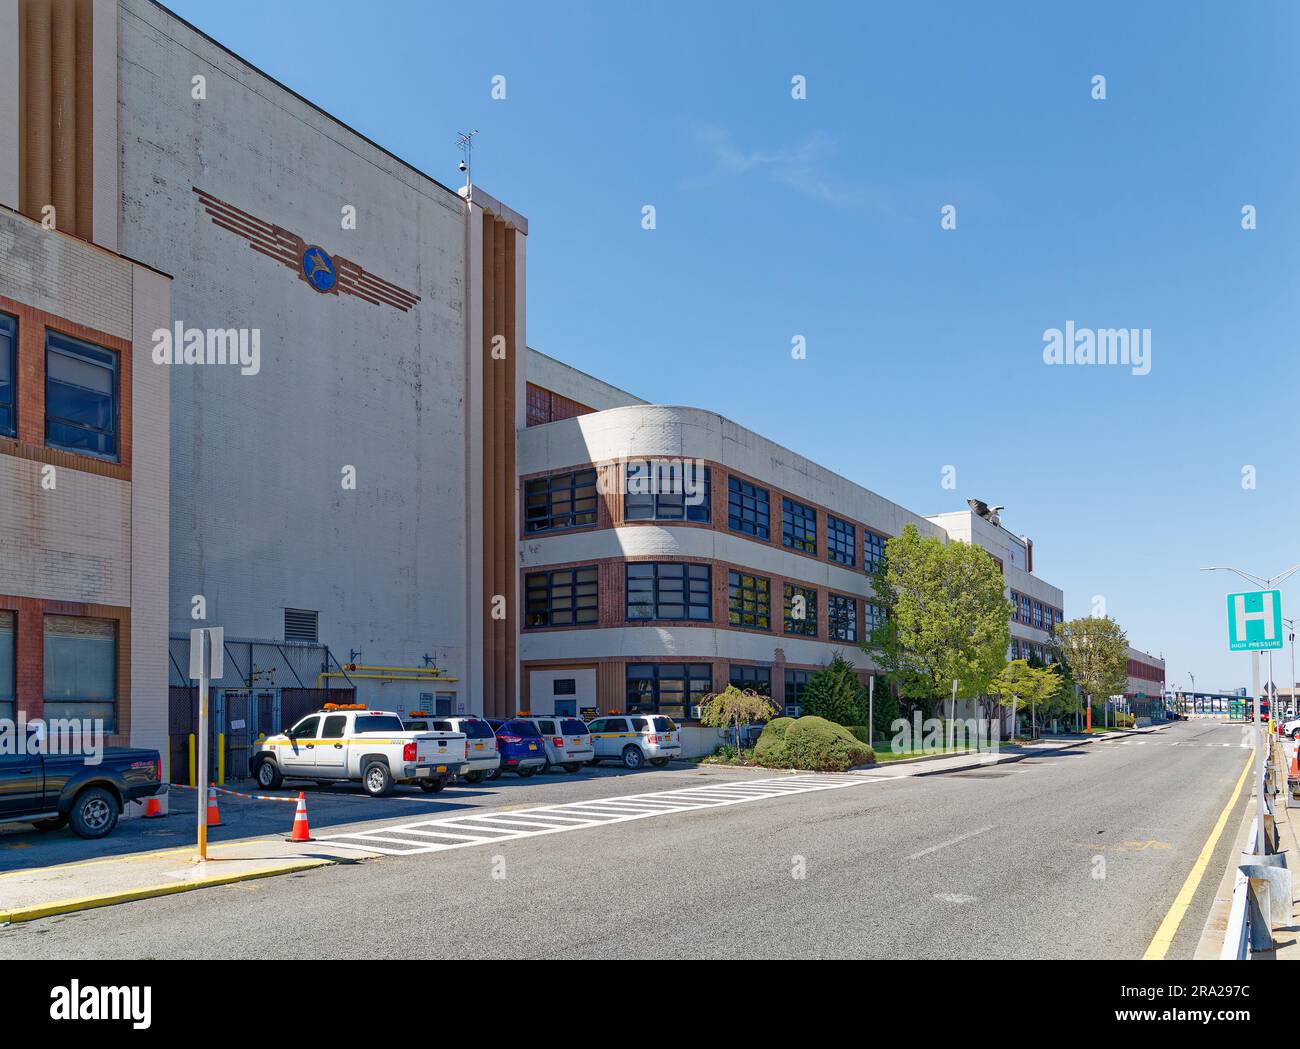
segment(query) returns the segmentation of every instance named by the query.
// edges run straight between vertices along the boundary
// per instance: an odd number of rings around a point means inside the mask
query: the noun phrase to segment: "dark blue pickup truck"
[[[28,822],[45,831],[68,825],[81,838],[102,838],[113,831],[127,801],[139,801],[165,792],[160,775],[160,757],[156,750],[125,748],[105,748],[100,762],[90,764],[83,756],[47,755],[0,755],[0,823]]]

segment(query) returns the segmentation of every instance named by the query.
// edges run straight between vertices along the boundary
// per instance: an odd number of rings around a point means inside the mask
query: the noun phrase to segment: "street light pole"
[[[1255,853],[1262,856],[1266,853],[1264,823],[1264,816],[1266,809],[1265,776],[1265,749],[1268,739],[1263,729],[1261,701],[1259,691],[1259,662],[1258,651],[1252,651],[1252,684],[1254,692],[1254,711],[1256,748],[1255,765],[1255,779],[1257,819]],[[1261,577],[1232,566],[1208,566],[1201,571],[1225,570],[1233,573],[1253,584],[1260,590],[1271,590],[1277,588],[1281,583],[1300,570],[1300,564],[1296,564],[1279,575],[1268,577]],[[1272,680],[1272,658],[1270,649],[1270,660],[1269,675]]]

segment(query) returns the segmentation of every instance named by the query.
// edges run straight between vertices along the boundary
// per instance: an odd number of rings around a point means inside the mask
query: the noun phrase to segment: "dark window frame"
[[[791,635],[818,638],[817,616],[818,612],[816,588],[802,586],[787,581],[784,585],[783,605],[784,633]],[[793,598],[801,593],[806,599],[805,618],[801,620],[792,619]]]
[[[883,560],[887,538],[881,534],[868,529],[863,529],[863,561],[864,569],[867,574],[872,574]]]
[[[524,580],[524,630],[593,626],[599,625],[599,570],[597,565],[583,565],[570,568],[549,569],[526,573]],[[538,609],[533,608],[533,596],[536,592],[544,594],[544,608]],[[570,623],[555,622],[555,615],[565,611],[573,617]],[[557,608],[555,602],[558,596],[562,601],[565,597],[571,602],[567,609]],[[570,575],[570,582],[557,584],[556,576]],[[578,573],[591,573],[591,579],[578,580]],[[546,622],[533,622],[534,615],[545,615]],[[578,588],[589,588],[591,593],[580,593]],[[581,618],[583,613],[590,613],[590,618]],[[539,586],[537,580],[543,581]]]
[[[856,567],[857,529],[854,523],[827,513],[827,560],[851,568]]]
[[[598,475],[594,466],[552,474],[526,481],[524,485],[524,529],[526,534],[569,530],[594,526],[598,523],[599,503]],[[539,495],[543,501],[535,506],[530,501]],[[562,507],[566,502],[568,510],[557,510],[557,504]],[[557,500],[557,495],[565,495],[565,499]]]
[[[119,351],[74,338],[56,330],[47,328],[45,334],[45,447],[85,456],[108,462],[120,463],[122,455],[121,394],[122,360]],[[70,419],[53,416],[50,409],[54,399],[51,392],[51,385],[71,385],[52,378],[51,357],[54,354],[108,371],[111,377],[111,426],[107,429],[101,429]],[[111,440],[112,452],[105,452],[84,448],[58,440],[50,434],[52,425],[99,435]]]
[[[769,489],[753,483],[735,475],[728,475],[728,530],[765,542],[771,540],[771,493]]]
[[[728,570],[728,625],[735,627],[771,632],[772,627],[772,592],[771,579],[754,573]],[[766,626],[759,622],[761,618],[766,618]]]
[[[816,556],[818,548],[818,532],[817,509],[786,496],[782,496],[782,543],[786,548]]]
[[[771,667],[742,664],[730,664],[728,668],[728,681],[730,685],[755,692],[760,695],[771,698]]]
[[[630,623],[657,622],[711,623],[713,619],[712,604],[712,565],[692,562],[641,561],[625,563],[625,620]],[[651,615],[634,614],[634,607],[641,607],[645,602],[634,600],[633,579],[649,581]],[[682,615],[662,615],[665,606],[681,605]],[[707,615],[691,616],[691,609],[702,609]],[[680,590],[664,585],[681,581]],[[704,583],[702,588],[693,587],[692,583]],[[680,600],[672,600],[674,594],[680,594]],[[645,592],[641,587],[637,593]]]
[[[664,683],[681,682],[680,694],[682,702],[669,702],[669,708],[683,710],[683,718],[689,718],[691,709],[712,691],[712,663],[628,663],[625,670],[625,699],[628,713],[659,714],[663,712]],[[677,689],[671,689],[669,693],[670,699],[678,695]]]
[[[7,411],[11,416],[12,424],[4,423],[4,416],[0,414],[0,436],[17,439],[18,419],[18,367],[19,323],[18,318],[6,313],[0,312],[0,355],[7,357],[9,369],[9,401],[0,402],[0,412]],[[3,347],[3,342],[9,343],[7,353]]]
[[[695,460],[651,459],[626,460],[623,470],[624,490],[624,507],[623,520],[628,521],[680,521],[692,523],[710,523],[712,490],[711,481],[711,468]],[[698,505],[686,502],[686,478],[689,469],[692,482],[699,482],[702,473],[703,500]],[[649,474],[650,492],[632,493],[634,468],[644,468]],[[672,473],[677,469],[681,470],[681,482],[675,480]],[[666,483],[670,490],[666,492],[660,490]],[[682,490],[675,492],[670,489],[677,485]]]
[[[828,619],[828,639],[853,643],[858,641],[859,629],[857,599],[847,595],[829,592],[827,601]],[[837,609],[840,615],[837,619]],[[847,610],[847,615],[842,614]]]
[[[809,683],[815,671],[787,667],[784,673],[785,695],[784,700],[785,710],[787,714],[800,705],[799,696],[803,688]]]

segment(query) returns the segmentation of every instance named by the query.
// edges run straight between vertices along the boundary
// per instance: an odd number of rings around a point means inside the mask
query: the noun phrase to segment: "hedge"
[[[871,747],[856,737],[849,729],[816,716],[806,716],[798,719],[778,718],[767,724],[755,749],[755,762],[766,767],[793,768],[808,771],[845,771],[853,767],[874,762],[875,754]]]

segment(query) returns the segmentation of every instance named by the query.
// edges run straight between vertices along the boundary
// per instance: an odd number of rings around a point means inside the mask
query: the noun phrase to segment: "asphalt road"
[[[847,788],[675,814],[440,853],[374,860],[27,923],[0,930],[0,957],[250,957],[626,957],[1139,958],[1182,885],[1248,759],[1240,726],[1191,721],[1148,736],[1114,740],[970,773],[871,781]],[[1248,793],[1244,792],[1174,942],[1170,957],[1192,957]],[[656,779],[574,781],[563,792],[593,796],[680,787],[697,772],[669,772]],[[771,777],[764,774],[706,773],[709,782]]]

